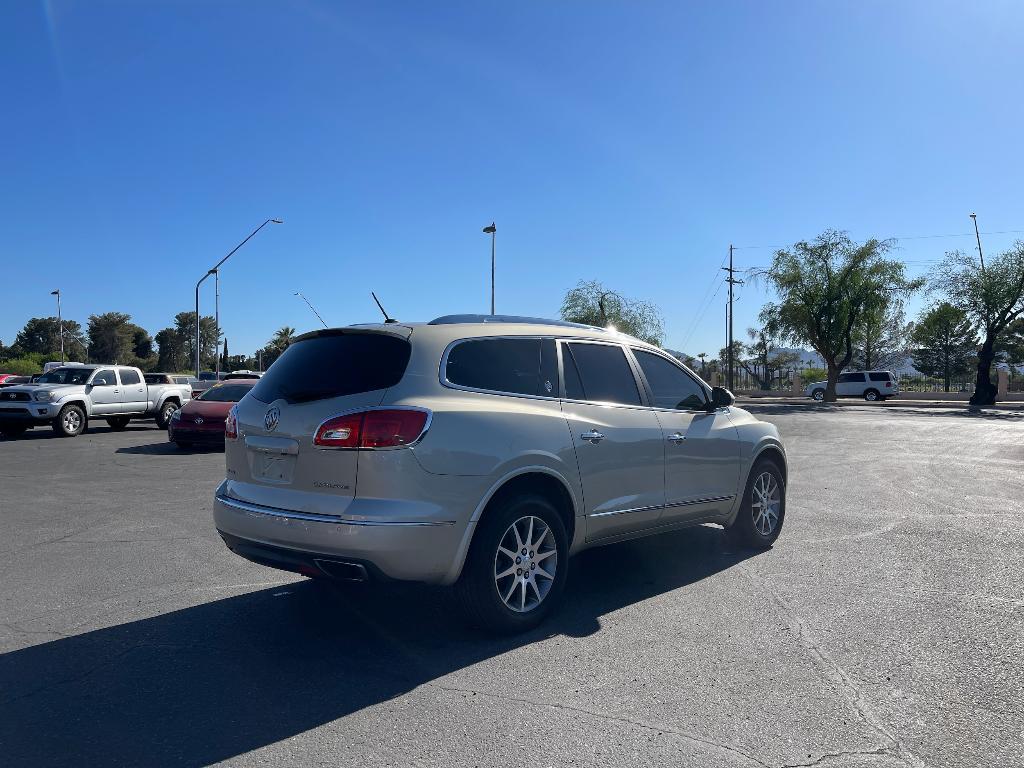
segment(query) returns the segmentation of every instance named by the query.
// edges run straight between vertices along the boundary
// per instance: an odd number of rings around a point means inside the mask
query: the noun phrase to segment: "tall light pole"
[[[305,296],[299,291],[297,291],[293,295],[301,297],[306,304],[317,317],[326,329],[329,327],[317,311]]]
[[[490,314],[495,315],[495,247],[496,227],[494,222],[492,221],[491,225],[483,228],[481,232],[491,235],[491,309]]]
[[[974,227],[976,232],[976,236],[979,253],[981,268],[983,272],[985,268],[981,243],[980,238],[980,234],[978,228],[976,217],[976,213],[971,212],[970,216],[974,223]]]
[[[284,222],[279,219],[273,218],[267,220],[254,230],[242,241],[225,256],[197,282],[195,293],[195,365],[197,379],[200,373],[200,325],[199,302],[199,290],[202,283],[211,275],[217,276],[219,293],[219,271],[220,266],[265,226],[270,223],[280,224]],[[219,335],[219,317],[217,331]],[[218,359],[218,372],[219,370],[219,357]]]
[[[65,361],[64,337],[63,330],[60,296],[61,294],[59,289],[51,291],[51,295],[55,295],[57,298],[58,320],[60,341],[61,359],[62,365]]]

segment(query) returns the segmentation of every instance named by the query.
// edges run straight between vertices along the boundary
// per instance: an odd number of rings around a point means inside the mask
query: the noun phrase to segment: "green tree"
[[[582,281],[567,293],[561,306],[561,316],[564,320],[604,328],[612,326],[617,330],[652,344],[660,346],[664,338],[664,322],[658,309],[649,302],[627,298],[616,292],[606,289],[601,283],[594,281]]]
[[[183,338],[176,328],[170,327],[159,331],[156,335],[155,340],[158,347],[158,361],[156,366],[160,371],[169,372],[177,372],[190,370],[190,363]]]
[[[747,333],[750,343],[742,347],[745,357],[736,358],[741,366],[756,379],[760,388],[764,390],[770,389],[774,379],[781,376],[781,372],[792,367],[800,357],[797,353],[779,349],[777,330],[773,325],[766,325],[759,328],[748,328]]]
[[[865,313],[862,320],[854,330],[854,354],[852,362],[854,367],[864,370],[888,369],[902,365],[909,354],[908,345],[910,325],[906,323],[902,302],[893,300],[875,307]]]
[[[31,318],[18,334],[8,354],[12,356],[20,356],[33,353],[42,353],[52,360],[59,360],[61,347],[60,334],[60,324],[55,316],[43,318]],[[63,319],[65,359],[69,361],[83,361],[87,360],[86,339],[79,323],[75,321]]]
[[[200,322],[200,369],[212,370],[215,364],[221,335],[218,328],[214,316],[202,316]],[[195,367],[195,333],[196,315],[194,311],[178,313],[175,317],[175,329],[181,340],[186,358],[186,370]]]
[[[153,345],[153,340],[149,333],[140,326],[132,324],[130,327],[132,335],[132,354],[137,358],[142,359],[146,359],[152,356],[154,352]]]
[[[1024,242],[1018,241],[1011,249],[994,257],[983,267],[973,255],[957,251],[949,253],[933,274],[931,280],[932,289],[945,296],[948,302],[965,313],[981,331],[982,341],[978,354],[975,390],[970,400],[971,405],[990,405],[995,403],[997,388],[992,379],[991,371],[1000,337],[1017,318],[1024,314]]]
[[[762,324],[773,324],[784,338],[809,345],[824,359],[827,368],[826,402],[835,402],[838,375],[854,358],[854,332],[866,315],[919,287],[922,281],[907,280],[902,262],[885,258],[889,243],[873,239],[858,245],[843,232],[827,231],[811,242],[798,242],[790,249],[777,251],[770,267],[760,273],[778,297],[778,302],[766,304],[761,313]]]
[[[912,358],[914,367],[923,374],[943,379],[945,392],[950,392],[952,377],[969,373],[977,358],[979,339],[970,319],[964,311],[946,302],[942,302],[924,311],[911,332]]]
[[[129,314],[117,312],[110,312],[99,315],[90,315],[88,329],[89,343],[88,352],[90,361],[100,363],[126,363],[133,354],[133,325]]]

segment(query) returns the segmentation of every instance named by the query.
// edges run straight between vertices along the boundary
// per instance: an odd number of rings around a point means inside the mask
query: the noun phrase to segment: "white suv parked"
[[[778,537],[785,516],[786,456],[776,428],[735,407],[727,389],[712,389],[661,349],[615,332],[561,322],[498,316],[446,316],[425,324],[386,323],[312,332],[298,338],[229,414],[226,425],[226,478],[216,491],[213,519],[229,549],[255,562],[316,577],[346,580],[399,579],[454,585],[479,624],[510,632],[534,626],[551,610],[564,586],[569,556],[587,547],[708,522],[722,524],[743,546],[768,547]]]
[[[836,390],[837,397],[861,397],[870,402],[879,401],[899,394],[898,379],[892,371],[862,371],[841,373],[838,379]],[[823,400],[827,383],[826,380],[809,384],[805,390],[805,394],[819,401]]]

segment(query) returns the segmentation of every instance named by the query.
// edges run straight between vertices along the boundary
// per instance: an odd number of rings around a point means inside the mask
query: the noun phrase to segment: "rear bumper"
[[[452,521],[400,520],[395,516],[388,520],[372,520],[305,513],[254,504],[223,496],[220,488],[214,500],[214,520],[219,533],[232,551],[255,562],[287,570],[313,574],[327,570],[315,561],[322,560],[363,565],[369,574],[378,578],[436,583],[448,583],[468,525]]]

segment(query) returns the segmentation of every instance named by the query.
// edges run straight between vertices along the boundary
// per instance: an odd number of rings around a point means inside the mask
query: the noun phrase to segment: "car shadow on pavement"
[[[185,448],[178,447],[175,443],[165,439],[164,441],[150,444],[123,447],[116,449],[115,453],[122,454],[147,455],[188,455],[196,453],[223,453],[223,446],[196,446]]]
[[[925,416],[955,418],[972,418],[1011,421],[1021,421],[1024,417],[1024,409],[1012,410],[987,409],[983,407],[971,407],[960,404],[953,404],[949,407],[924,407],[907,404],[898,406],[864,405],[848,406],[816,403],[812,404],[761,404],[746,402],[738,405],[756,416],[817,414],[826,413],[863,413],[873,409],[875,416],[882,413],[893,416]]]
[[[101,435],[112,434],[116,433],[104,421],[89,421],[87,429],[77,437],[71,438],[56,434],[49,426],[40,426],[30,429],[13,439],[6,439],[0,436],[0,442],[13,442],[47,440],[80,440],[91,435]],[[151,423],[129,423],[120,433],[156,432],[156,427]],[[161,429],[161,435],[165,433]]]
[[[731,550],[720,528],[702,527],[589,551],[574,559],[562,610],[540,629],[512,638],[494,638],[464,625],[447,590],[412,585],[342,588],[306,581],[235,596],[154,617],[51,641],[0,656],[0,752],[6,765],[102,765],[199,766],[231,758],[296,735],[403,694],[460,669],[556,634],[583,637],[599,631],[602,615],[689,585],[736,565],[754,553]]]

